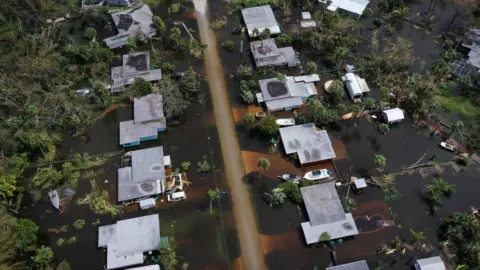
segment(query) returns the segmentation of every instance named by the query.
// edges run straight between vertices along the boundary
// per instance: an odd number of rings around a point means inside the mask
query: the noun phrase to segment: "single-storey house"
[[[165,189],[165,166],[170,166],[170,156],[164,156],[164,151],[162,146],[132,151],[131,154],[131,166],[127,167],[118,168],[118,179],[117,183],[118,187],[117,200],[118,202],[129,201],[137,199],[145,198],[159,194],[162,194]]]
[[[307,244],[313,244],[321,241],[320,236],[327,234],[329,240],[332,240],[356,235],[360,234],[351,213],[345,213],[337,192],[335,186],[334,182],[328,182],[315,185],[300,188],[300,189],[305,205],[310,221],[302,223],[301,225],[305,238]]]
[[[384,119],[386,123],[390,124],[400,122],[405,118],[403,110],[399,108],[394,108],[392,109],[388,109],[383,111],[382,114]]]
[[[298,125],[280,128],[280,135],[286,154],[290,154],[297,153],[301,165],[323,162],[331,160],[336,157],[331,141],[326,130],[318,130],[313,123],[308,123],[306,124]]]
[[[121,220],[112,225],[100,226],[98,230],[98,247],[107,249],[107,260],[106,269],[112,269],[123,268],[129,266],[144,264],[144,253],[156,250],[160,242],[160,223],[158,213],[153,215]]]
[[[349,72],[342,76],[342,80],[345,82],[349,96],[355,102],[360,102],[362,97],[364,93],[370,92],[370,90],[365,80],[357,75],[351,72]]]
[[[111,14],[114,23],[118,31],[117,35],[107,38],[103,40],[108,48],[112,49],[122,47],[128,43],[128,38],[137,38],[138,35],[142,35],[146,38],[149,38],[157,34],[155,26],[152,20],[153,14],[151,10],[148,5],[144,4],[144,5],[137,7],[124,10]]]
[[[268,111],[276,111],[293,110],[303,105],[306,99],[310,97],[318,94],[315,83],[320,80],[319,76],[317,74],[308,75],[295,77],[287,76],[284,80],[280,80],[277,78],[272,78],[260,80],[259,84],[261,92],[256,94],[257,101],[260,103],[264,103]]]
[[[480,70],[480,28],[472,28],[465,37],[462,43],[462,46],[467,52],[466,58],[462,58],[455,61],[453,65],[452,73],[458,76],[463,76],[479,74]]]
[[[250,46],[256,66],[257,67],[268,67],[283,66],[292,67],[296,66],[298,61],[296,53],[292,47],[288,47],[278,48],[276,44],[274,39],[266,39],[264,40],[254,41],[250,42]]]
[[[331,11],[336,12],[347,14],[352,16],[356,18],[358,18],[361,16],[368,5],[370,1],[368,0],[329,0],[332,2],[328,5],[327,9]],[[324,4],[328,4],[328,0],[319,0],[320,3]]]
[[[120,145],[125,147],[138,145],[143,141],[153,140],[158,138],[158,132],[166,130],[166,121],[163,109],[163,99],[161,94],[150,94],[149,95],[134,99],[134,120],[120,122],[119,128],[120,138]]]
[[[136,53],[126,54],[122,56],[122,66],[114,67],[111,70],[111,75],[112,85],[110,91],[111,93],[115,93],[123,90],[123,87],[134,83],[136,78],[142,78],[146,81],[152,82],[154,81],[158,81],[162,79],[162,73],[161,69],[151,69],[150,64],[149,52],[138,52]]]
[[[363,261],[359,261],[345,264],[334,266],[326,268],[326,270],[368,270],[370,269],[366,261],[364,259]]]
[[[260,6],[242,9],[241,11],[248,33],[250,37],[255,37],[256,35],[254,30],[257,29],[261,33],[268,28],[271,34],[278,34],[282,32],[277,22],[272,9],[270,5],[263,5],[265,6]]]
[[[433,257],[422,259],[417,260],[414,265],[415,266],[415,270],[446,270],[445,264],[441,258],[442,257],[437,256]]]

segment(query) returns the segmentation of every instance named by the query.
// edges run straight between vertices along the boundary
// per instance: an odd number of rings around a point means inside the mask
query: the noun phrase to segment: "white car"
[[[186,193],[183,191],[179,192],[175,192],[168,195],[167,198],[169,202],[180,202],[178,201],[186,200]]]

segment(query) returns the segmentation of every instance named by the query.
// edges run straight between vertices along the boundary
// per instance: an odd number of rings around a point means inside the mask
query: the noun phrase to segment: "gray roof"
[[[331,240],[336,239],[357,235],[359,234],[358,228],[356,226],[355,222],[351,213],[347,213],[345,216],[345,220],[338,221],[330,223],[314,226],[309,222],[303,222],[301,225],[304,235],[307,244],[312,244],[320,242],[320,238],[323,233],[328,233]]]
[[[162,184],[165,179],[164,159],[163,146],[157,147],[133,151],[131,152],[132,167],[118,168],[118,193],[117,200],[120,202],[154,195],[162,192]]]
[[[368,270],[370,269],[366,261],[364,259],[363,261],[359,261],[345,264],[341,265],[334,266],[326,268],[326,270]]]
[[[104,41],[110,49],[121,47],[127,44],[129,37],[135,38],[138,33],[143,33],[146,37],[150,37],[156,34],[156,30],[152,20],[153,15],[151,10],[148,5],[142,5],[142,6],[134,8],[123,10],[119,12],[111,14],[113,20],[119,33],[115,36],[104,39]]]
[[[311,225],[313,226],[346,220],[345,213],[333,182],[329,182],[327,183],[319,184],[300,188],[301,193],[308,213]]]
[[[280,133],[284,148],[287,154],[297,153],[301,164],[316,162],[335,158],[336,156],[331,143],[328,133],[324,130],[318,130],[312,122],[307,124],[297,125],[288,127],[280,128]]]
[[[277,34],[281,32],[270,5],[266,5],[264,6],[260,6],[242,9],[241,12],[248,31],[250,37],[254,36],[253,31],[254,29],[258,29],[260,33],[265,29],[269,27],[271,34]]]
[[[154,121],[161,121],[165,122],[163,107],[163,100],[162,95],[158,94],[149,94],[149,95],[134,99],[134,119],[135,123],[140,123]]]
[[[123,267],[136,264],[143,263],[143,253],[154,250],[157,248],[160,242],[160,223],[158,214],[151,215],[118,221],[115,224],[99,227],[99,232],[98,236],[99,242],[99,247],[107,247],[107,269],[111,269]]]
[[[306,83],[302,81],[295,82],[295,77],[286,77],[285,80],[279,80],[276,78],[272,78],[260,80],[259,84],[263,100],[266,104],[267,109],[270,111],[274,111],[283,110],[287,108],[297,107],[301,106],[306,98],[318,94],[314,84],[312,83]]]
[[[122,145],[134,142],[139,142],[143,138],[154,136],[158,134],[158,129],[164,129],[166,126],[166,120],[162,120],[153,122],[141,123],[136,123],[132,120],[124,121],[120,122],[119,127],[120,141],[120,145]]]
[[[150,60],[148,52],[137,52],[139,53],[126,54],[122,56],[123,59],[122,66],[114,67],[111,70],[111,74],[112,84],[111,91],[112,93],[122,91],[122,87],[134,83],[135,78],[142,78],[148,82],[161,80],[162,76],[162,72],[161,69],[156,69],[152,70],[150,67]]]
[[[250,47],[257,67],[272,66],[281,66],[285,65],[290,67],[292,66],[296,66],[297,62],[297,57],[295,52],[292,47],[288,47],[278,48],[276,44],[274,39],[266,39],[262,40],[250,42]]]
[[[444,263],[441,257],[437,256],[436,257],[432,257],[423,259],[420,259],[416,261],[415,266],[416,270],[445,270],[446,268]]]

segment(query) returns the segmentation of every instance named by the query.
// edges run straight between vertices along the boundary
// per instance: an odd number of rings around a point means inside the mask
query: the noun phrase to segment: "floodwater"
[[[215,117],[220,139],[225,170],[232,196],[233,207],[240,244],[243,266],[244,269],[266,269],[260,239],[258,238],[256,222],[252,209],[248,191],[243,179],[245,172],[242,161],[237,137],[235,131],[235,124],[232,117],[228,93],[225,85],[223,69],[222,65],[218,56],[217,45],[214,34],[210,29],[206,11],[207,11],[206,0],[195,0],[194,2],[197,13],[197,20],[202,43],[209,45],[204,52],[205,65],[207,70],[208,80],[213,101],[214,111]]]

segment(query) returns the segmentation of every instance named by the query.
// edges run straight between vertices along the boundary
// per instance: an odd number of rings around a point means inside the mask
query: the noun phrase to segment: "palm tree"
[[[332,53],[328,56],[327,57],[328,59],[336,64],[336,69],[340,69],[343,65],[343,62],[345,59],[350,53],[350,49],[346,47],[340,46],[338,47],[336,47]]]
[[[282,204],[284,201],[286,197],[286,195],[283,189],[284,188],[275,188],[269,193],[265,193],[265,197],[271,208],[274,205]]]
[[[377,126],[377,132],[381,134],[382,135],[387,135],[390,130],[388,125],[383,123],[382,123]]]
[[[416,232],[412,229],[410,229],[410,231],[414,238],[414,243],[416,244],[420,243],[425,240],[426,240],[426,237],[424,236],[424,232],[420,231],[418,232]]]
[[[374,159],[375,167],[376,165],[377,169],[382,170],[386,165],[386,159],[383,155],[379,154],[375,154]]]
[[[262,171],[265,171],[269,169],[270,165],[270,163],[268,159],[263,157],[259,159],[257,164],[258,168]],[[260,186],[260,181],[261,173],[259,172],[258,182],[258,186]]]
[[[444,194],[442,195],[449,196],[456,192],[456,187],[455,185],[451,185],[443,179],[439,178],[441,179],[435,180],[434,180],[432,184],[433,188],[437,190],[442,193]]]
[[[210,201],[210,215],[212,212],[212,205],[213,201],[217,201],[220,197],[220,195],[218,191],[217,190],[213,190],[211,189],[207,191],[207,195]]]

